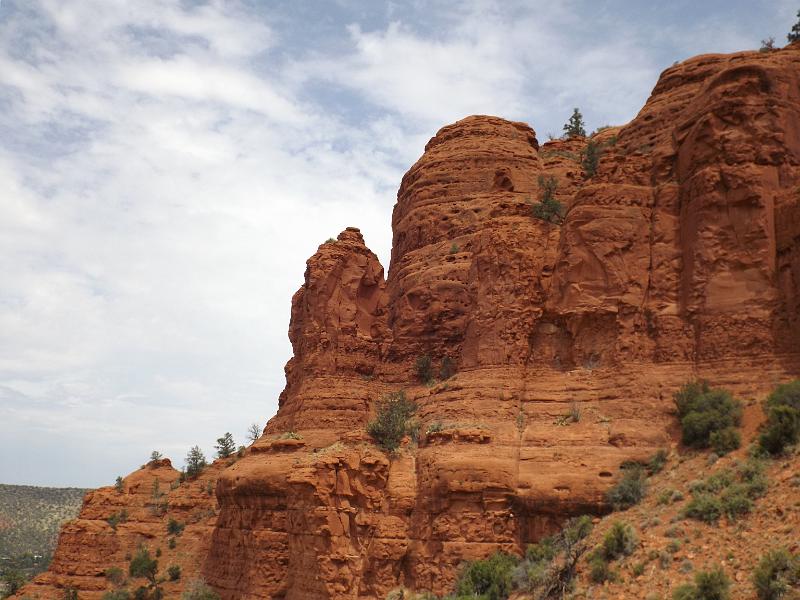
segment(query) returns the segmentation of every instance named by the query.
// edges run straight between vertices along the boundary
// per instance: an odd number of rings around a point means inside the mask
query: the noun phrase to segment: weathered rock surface
[[[215,466],[217,513],[204,513],[184,534],[194,540],[179,558],[187,573],[201,573],[226,599],[280,598],[286,600],[381,598],[396,585],[444,593],[451,587],[460,560],[484,556],[499,548],[514,551],[554,530],[568,515],[605,511],[604,493],[617,477],[623,460],[649,458],[658,448],[670,446],[674,429],[671,395],[687,378],[704,377],[737,393],[758,398],[776,382],[800,373],[800,44],[776,52],[700,56],[665,70],[645,107],[628,126],[605,130],[591,138],[604,149],[597,172],[591,178],[579,161],[588,140],[559,140],[540,145],[528,125],[477,115],[442,128],[403,179],[392,222],[394,240],[388,279],[356,229],[348,229],[309,259],[304,284],[292,300],[291,340],[294,351],[278,413],[246,456],[229,466]],[[192,523],[198,511],[215,511],[214,502],[186,483],[170,493],[168,515],[155,519],[144,507],[143,492],[117,496],[106,488],[87,499],[81,518],[64,529],[52,569],[31,586],[45,597],[58,586],[73,585],[96,595],[106,586],[98,574],[112,564],[124,565],[123,554],[142,540],[163,546],[164,519],[176,512]],[[376,400],[386,392],[403,389],[418,405],[420,444],[406,443],[393,457],[371,443],[364,430]],[[541,199],[540,178],[556,177],[556,197],[568,209],[561,225],[531,218],[531,205]],[[428,353],[436,368],[448,357],[458,366],[458,375],[429,387],[413,381],[414,360]],[[129,506],[129,523],[115,534],[101,520],[114,507]],[[165,484],[178,477],[165,466],[154,470]],[[573,407],[580,409],[580,421],[564,419]]]

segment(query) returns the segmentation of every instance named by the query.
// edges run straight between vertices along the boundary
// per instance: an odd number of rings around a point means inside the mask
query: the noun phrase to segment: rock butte
[[[604,150],[596,176],[585,178],[578,159],[587,139],[556,140],[540,145],[530,126],[489,116],[471,116],[440,130],[402,180],[392,220],[393,246],[388,278],[356,228],[348,228],[308,260],[304,283],[293,299],[289,335],[294,348],[278,413],[242,459],[216,462],[197,480],[175,486],[178,474],[166,460],[127,476],[122,494],[110,486],[88,494],[79,518],[64,527],[51,568],[22,591],[58,599],[69,585],[91,600],[110,587],[102,575],[111,566],[127,567],[127,556],[142,542],[162,550],[160,565],[181,564],[185,577],[202,576],[226,599],[276,598],[290,600],[382,598],[397,585],[443,593],[450,589],[461,561],[485,556],[498,549],[514,551],[554,530],[571,514],[606,511],[604,493],[618,478],[622,461],[647,458],[674,440],[673,391],[690,377],[704,377],[745,397],[762,396],[775,382],[800,374],[800,289],[800,44],[772,52],[698,56],[665,70],[643,109],[630,124],[594,135]],[[377,398],[399,388],[417,402],[422,432],[418,447],[408,443],[392,458],[377,448],[364,432]],[[540,175],[558,178],[557,198],[569,209],[561,226],[530,217]],[[413,382],[413,363],[422,354],[455,360],[458,375],[431,387]],[[170,505],[164,516],[150,509],[153,478],[158,479]],[[167,519],[189,523],[173,549],[168,548]],[[130,515],[114,532],[104,519],[124,507]],[[580,403],[580,423],[558,424],[573,402]],[[178,597],[183,581],[164,585],[168,597]],[[434,421],[443,423],[442,431],[424,433]]]

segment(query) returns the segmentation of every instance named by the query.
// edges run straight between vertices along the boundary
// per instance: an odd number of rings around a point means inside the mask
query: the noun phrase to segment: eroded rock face
[[[556,140],[540,146],[530,126],[478,115],[442,128],[403,179],[393,217],[393,248],[388,280],[356,229],[348,229],[309,259],[304,284],[293,298],[290,337],[294,350],[278,412],[245,457],[220,471],[216,491],[219,513],[205,522],[188,557],[224,598],[338,599],[379,598],[398,585],[444,593],[451,588],[459,563],[502,549],[517,553],[574,514],[605,511],[604,493],[617,480],[623,460],[644,459],[673,442],[672,393],[689,378],[704,377],[747,397],[763,395],[775,381],[800,374],[797,346],[800,268],[800,44],[776,52],[699,56],[665,71],[644,108],[630,124],[598,133],[591,139],[604,149],[596,175],[587,176],[579,161],[588,139]],[[400,388],[417,403],[421,437],[391,456],[378,449],[364,432],[376,399]],[[101,562],[73,552],[72,525],[66,527],[52,571],[40,579],[51,586],[67,580],[68,562],[82,569]],[[562,224],[533,219],[530,206],[541,198],[540,180],[557,179],[556,198],[568,209]],[[419,355],[430,354],[437,370],[446,357],[457,365],[458,375],[430,386],[415,382],[412,364]],[[74,540],[85,539],[102,526],[86,512],[97,502],[88,500]],[[574,408],[581,414],[578,422],[565,418]],[[96,545],[110,543],[104,530]]]

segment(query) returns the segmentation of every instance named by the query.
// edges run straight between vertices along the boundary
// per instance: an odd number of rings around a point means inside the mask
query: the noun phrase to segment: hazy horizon
[[[142,0],[134,4],[118,0],[0,0],[0,244],[0,454],[0,483],[97,488],[139,467],[156,448],[180,467],[189,448],[197,443],[211,459],[215,439],[229,430],[240,444],[253,421],[263,426],[275,412],[291,350],[287,335],[291,297],[303,281],[305,262],[323,241],[355,225],[387,269],[391,242],[391,213],[400,179],[439,128],[471,114],[493,114],[530,123],[541,142],[560,133],[574,106],[580,108],[590,129],[635,118],[664,68],[697,54],[754,49],[770,35],[782,47],[800,6],[788,0],[681,2],[658,5],[618,1],[516,2],[295,2]]]

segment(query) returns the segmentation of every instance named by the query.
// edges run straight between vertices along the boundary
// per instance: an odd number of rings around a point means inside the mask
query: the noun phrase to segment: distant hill
[[[51,556],[56,543],[59,530],[64,522],[77,516],[84,496],[88,490],[75,488],[56,488],[0,484],[0,559],[9,559],[19,557],[26,554],[39,555],[47,559]]]

